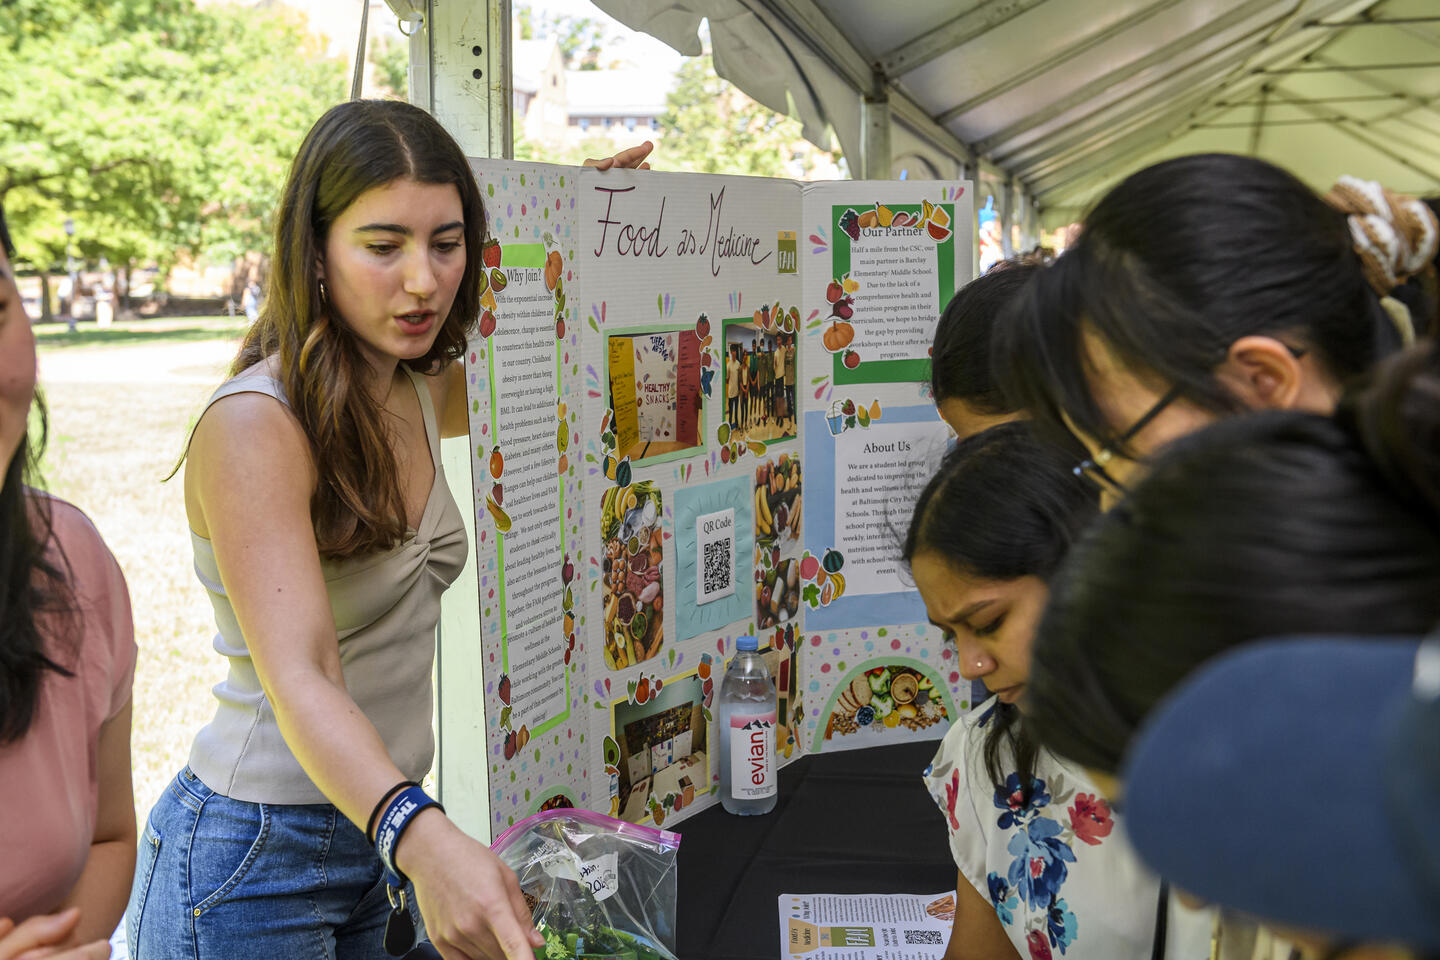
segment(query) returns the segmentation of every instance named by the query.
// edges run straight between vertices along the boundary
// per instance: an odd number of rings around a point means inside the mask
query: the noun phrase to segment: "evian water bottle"
[[[777,694],[763,659],[757,652],[758,640],[753,636],[741,636],[736,641],[737,652],[726,671],[720,692],[717,716],[721,804],[729,813],[741,815],[764,814],[774,809],[778,791],[778,780],[775,765]]]

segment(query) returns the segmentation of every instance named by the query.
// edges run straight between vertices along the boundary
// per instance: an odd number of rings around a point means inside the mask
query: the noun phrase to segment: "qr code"
[[[943,932],[930,930],[905,930],[904,939],[906,945],[944,945]]]
[[[704,543],[703,594],[707,595],[724,592],[731,588],[733,575],[732,564],[732,538],[728,537]]]

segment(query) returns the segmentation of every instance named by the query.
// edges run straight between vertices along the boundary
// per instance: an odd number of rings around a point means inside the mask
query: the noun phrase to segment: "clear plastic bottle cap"
[[[739,651],[758,651],[758,640],[756,636],[739,636],[736,641],[736,649]]]

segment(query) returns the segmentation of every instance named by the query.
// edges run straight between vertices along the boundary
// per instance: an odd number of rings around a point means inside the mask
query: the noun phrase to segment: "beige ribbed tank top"
[[[438,427],[429,390],[422,377],[406,369],[419,398],[436,476],[418,526],[402,543],[389,551],[336,562],[322,559],[322,570],[335,622],[343,677],[351,696],[378,731],[392,759],[408,779],[420,780],[433,763],[432,676],[441,595],[463,569],[468,544],[459,510],[446,484],[440,459]],[[214,719],[194,738],[189,767],[211,790],[239,800],[283,804],[327,803],[286,744],[258,677],[221,579],[211,543],[191,531],[195,571],[210,596],[218,630],[212,645],[228,662],[227,677],[212,689],[218,701]],[[252,392],[268,395],[289,405],[281,383],[261,374],[227,381],[213,394],[206,406],[235,393]]]

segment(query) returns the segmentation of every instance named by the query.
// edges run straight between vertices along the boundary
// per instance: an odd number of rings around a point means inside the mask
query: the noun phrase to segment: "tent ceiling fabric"
[[[1440,194],[1440,4],[1433,0],[958,0],[594,0],[605,12],[689,55],[700,53],[699,22],[708,18],[716,70],[762,104],[800,117],[808,138],[826,144],[832,128],[847,156],[858,157],[862,97],[879,83],[891,97],[893,154],[925,160],[906,164],[915,176],[928,168],[947,177],[963,163],[1014,184],[1037,202],[1047,227],[1071,222],[1123,176],[1166,157],[1209,150],[1253,154],[1284,166],[1321,191],[1343,173],[1354,173],[1415,194]]]

